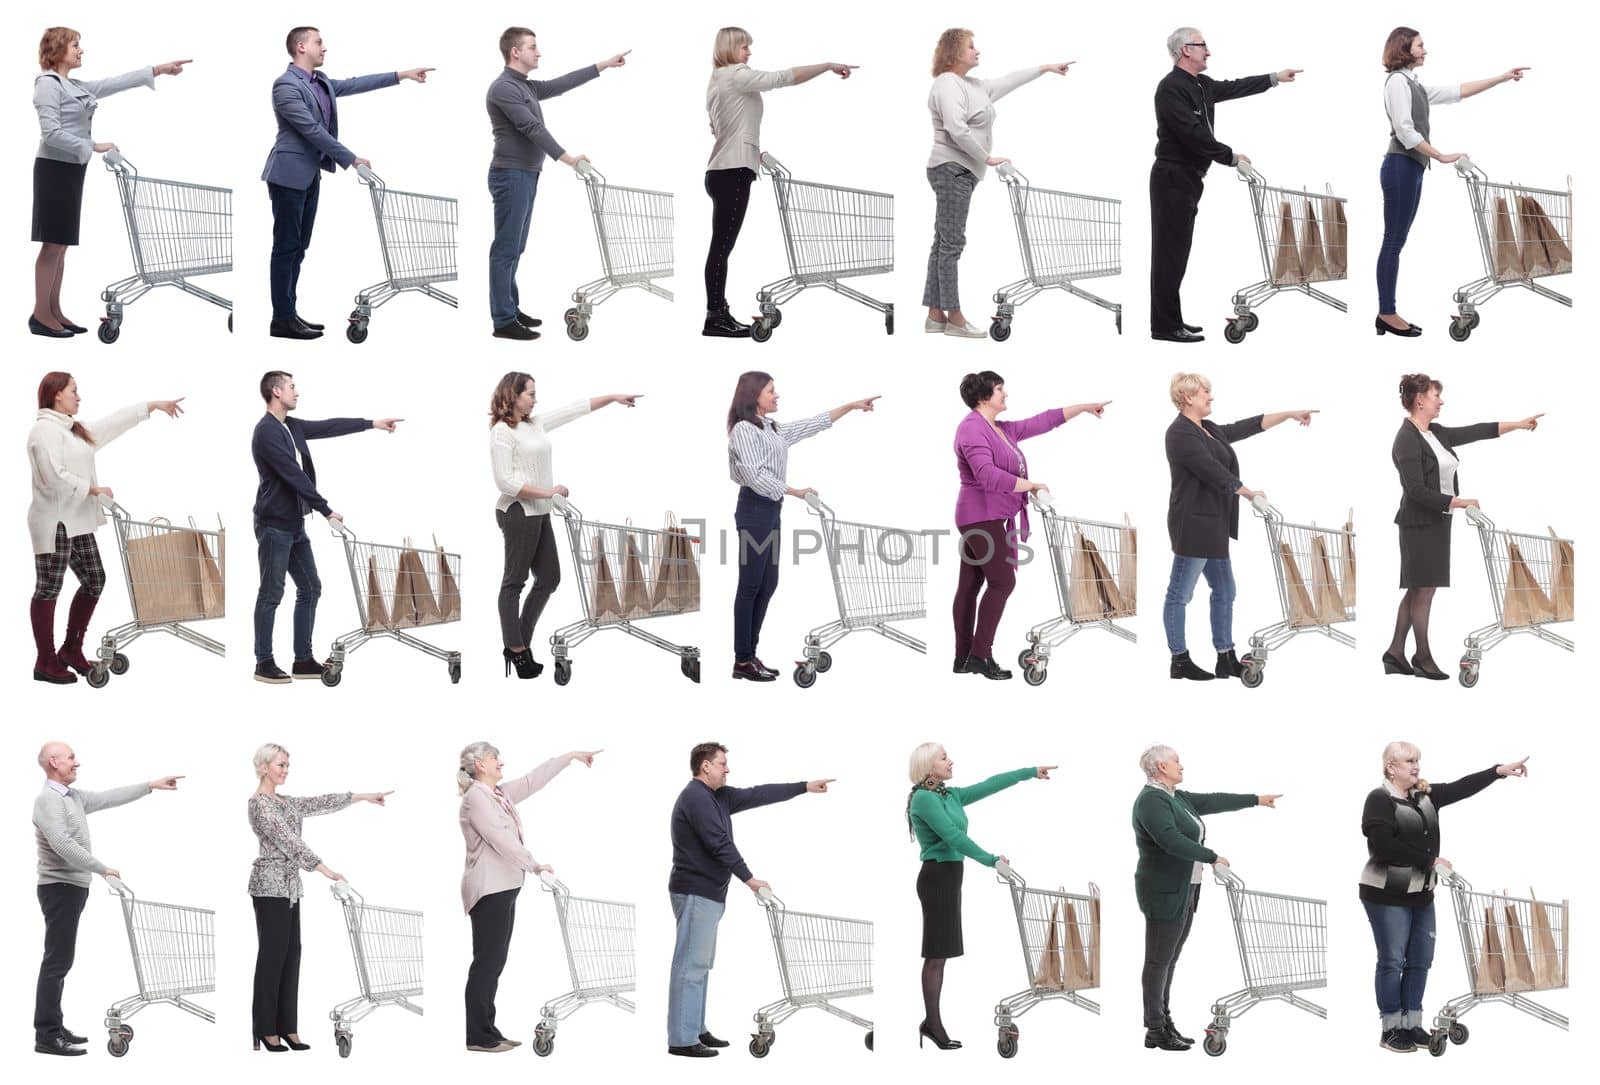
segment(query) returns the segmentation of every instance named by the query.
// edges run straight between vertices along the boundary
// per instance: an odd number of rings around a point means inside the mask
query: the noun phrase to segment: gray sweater
[[[126,804],[148,795],[152,791],[148,783],[139,783],[101,792],[88,791],[72,788],[64,796],[46,784],[35,801],[32,818],[36,836],[39,884],[68,884],[88,888],[94,874],[103,874],[108,867],[92,854],[87,815]]]
[[[546,157],[558,159],[566,152],[545,126],[541,105],[542,100],[557,96],[598,77],[599,71],[596,65],[590,65],[552,80],[531,80],[507,66],[491,84],[485,99],[494,139],[492,168],[540,171]]]

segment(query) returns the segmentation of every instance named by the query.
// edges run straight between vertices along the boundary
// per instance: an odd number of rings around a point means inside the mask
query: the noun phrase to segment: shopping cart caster
[[[1469,689],[1473,688],[1478,684],[1480,668],[1480,663],[1475,660],[1463,659],[1458,672],[1458,680],[1462,686]],[[1464,1026],[1457,1026],[1464,1029]]]
[[[773,329],[777,326],[776,320],[766,317],[760,317],[751,326],[751,338],[758,343],[767,342],[771,337]]]
[[[336,1033],[335,1040],[338,1053],[340,1058],[347,1058],[350,1056],[353,1044],[353,1036],[346,1033]]]
[[[886,334],[892,336],[894,333],[894,312],[891,306],[885,313],[885,328]]]
[[[1003,1027],[999,1029],[996,1048],[1000,1057],[1007,1059],[1013,1058],[1017,1054],[1019,1043],[1019,1033],[1015,1027]]]
[[[1247,655],[1242,661],[1243,667],[1240,679],[1244,686],[1251,689],[1258,688],[1264,680],[1265,663],[1256,660],[1252,657]]]
[[[1448,1038],[1451,1043],[1457,1045],[1461,1045],[1466,1043],[1470,1034],[1466,1025],[1460,1022],[1452,1022],[1448,1030]]]
[[[685,677],[697,684],[701,681],[701,673],[700,660],[685,658],[680,661],[680,671]]]
[[[1470,336],[1471,332],[1475,326],[1475,321],[1465,318],[1457,317],[1450,322],[1449,329],[1449,335],[1452,340],[1458,342],[1465,342]]]
[[[815,684],[818,670],[814,664],[806,663],[798,663],[795,668],[793,675],[793,679],[796,685],[803,689],[811,688]]]
[[[368,325],[366,321],[355,318],[351,318],[347,324],[346,331],[347,340],[353,344],[360,344],[365,342],[368,336]]]
[[[227,318],[227,329],[231,334],[233,331],[233,314],[230,312]]]
[[[127,1034],[115,1031],[109,1035],[107,1042],[107,1051],[112,1057],[119,1058],[124,1057],[130,1048],[131,1032]]]
[[[872,1030],[868,1030],[864,1039],[865,1045],[869,1051],[874,1049],[874,1034]]]
[[[1006,342],[1011,336],[1011,320],[997,317],[991,320],[989,331],[990,338],[997,342]]]
[[[103,343],[108,345],[116,342],[120,334],[120,318],[104,317],[101,321],[97,333],[98,339]]]
[[[1245,322],[1245,318],[1228,319],[1224,329],[1224,338],[1231,344],[1238,344],[1243,342],[1249,330]]]
[[[766,315],[770,316],[770,320],[771,328],[775,330],[783,321],[783,315],[780,309],[774,308],[772,312]]]
[[[452,684],[458,684],[461,676],[461,665],[459,661],[453,661],[448,664],[448,670],[449,678]]]
[[[748,1048],[751,1055],[758,1059],[766,1057],[775,1042],[775,1036],[757,1034],[752,1036]]]
[[[825,673],[829,671],[833,664],[833,659],[830,653],[825,650],[819,652],[814,662],[817,673]]]
[[[566,332],[569,338],[576,342],[584,341],[589,333],[589,323],[581,316],[566,323]]]
[[[1212,1057],[1220,1056],[1226,1051],[1227,1043],[1225,1030],[1212,1031],[1208,1030],[1202,1044],[1204,1052]]]
[[[1023,676],[1026,684],[1030,686],[1040,686],[1047,680],[1047,667],[1041,663],[1035,662],[1023,667]]]
[[[1430,1055],[1437,1058],[1444,1055],[1448,1047],[1448,1033],[1443,1030],[1435,1030],[1430,1035],[1427,1048]]]
[[[118,676],[124,675],[128,671],[130,664],[128,657],[123,653],[117,652],[113,656],[109,666],[110,674]]]
[[[338,686],[342,679],[342,666],[330,664],[325,666],[320,676],[322,684],[330,688]]]
[[[109,668],[103,663],[97,662],[91,666],[85,677],[90,687],[97,689],[102,688],[108,684],[110,676]]]
[[[1123,331],[1122,324],[1122,314],[1119,308],[1115,316],[1115,325],[1117,333],[1120,337]]]
[[[541,1057],[547,1057],[553,1052],[554,1042],[554,1034],[542,1029],[536,1029],[532,1045],[535,1054]]]
[[[554,681],[559,686],[565,686],[571,681],[572,671],[572,663],[566,659],[559,659],[554,662]]]

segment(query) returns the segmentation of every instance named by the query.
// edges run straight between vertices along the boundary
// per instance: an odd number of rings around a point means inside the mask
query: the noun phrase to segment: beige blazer
[[[489,894],[522,887],[526,874],[540,865],[524,844],[522,826],[514,806],[543,788],[571,762],[564,756],[549,760],[523,777],[502,781],[498,789],[513,806],[508,812],[488,785],[475,781],[462,796],[459,821],[465,844],[465,864],[461,887],[464,911],[470,913],[479,899]]]
[[[794,85],[794,71],[790,69],[769,72],[753,69],[744,63],[714,68],[707,88],[706,107],[715,144],[706,169],[711,170],[745,167],[759,174],[760,160],[760,127],[763,114],[762,92]]]

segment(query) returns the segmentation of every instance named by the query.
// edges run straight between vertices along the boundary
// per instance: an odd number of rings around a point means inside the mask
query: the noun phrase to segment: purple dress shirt
[[[304,80],[309,82],[320,111],[320,117],[325,128],[332,111],[332,105],[330,95],[326,84],[309,73],[296,64],[290,64],[290,70]]]

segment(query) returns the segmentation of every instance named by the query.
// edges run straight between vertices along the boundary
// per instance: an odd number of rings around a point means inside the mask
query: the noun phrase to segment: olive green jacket
[[[1143,787],[1133,806],[1132,819],[1139,856],[1135,874],[1136,897],[1142,913],[1151,921],[1170,922],[1182,917],[1195,862],[1214,863],[1218,854],[1200,842],[1201,832],[1197,817],[1256,806],[1259,798],[1253,794],[1169,792],[1158,786]],[[1183,817],[1180,807],[1191,815]]]

